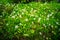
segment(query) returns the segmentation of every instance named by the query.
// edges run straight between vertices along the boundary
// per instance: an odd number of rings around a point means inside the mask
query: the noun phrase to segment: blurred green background
[[[60,37],[59,39],[60,35],[60,0],[0,0],[0,40],[60,40]]]

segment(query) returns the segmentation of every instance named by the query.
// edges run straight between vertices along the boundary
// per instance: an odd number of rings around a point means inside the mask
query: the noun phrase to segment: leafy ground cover
[[[1,12],[1,16],[0,16],[2,21],[1,22],[0,24],[4,25],[0,27],[1,32],[0,30],[1,33],[0,34],[1,34],[0,39],[3,40],[9,40],[7,39],[11,40],[15,40],[13,39],[18,40],[59,40],[60,33],[59,35],[60,27],[60,3],[43,3],[37,2],[39,3],[35,2],[32,2],[28,4],[15,4],[17,5],[13,4],[9,4],[9,3],[3,6],[6,8],[2,11],[4,12]]]

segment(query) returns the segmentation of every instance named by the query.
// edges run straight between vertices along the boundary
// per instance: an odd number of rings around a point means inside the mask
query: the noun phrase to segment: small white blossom
[[[24,36],[29,36],[29,34],[24,34]]]
[[[51,25],[50,23],[49,26]]]
[[[20,26],[16,25],[15,28],[18,28]]]
[[[52,31],[53,34],[56,34],[56,32]]]
[[[38,22],[40,22],[41,18],[38,18]]]
[[[34,13],[38,11],[36,10],[34,10]]]
[[[3,17],[1,14],[0,17]]]
[[[42,25],[45,26],[45,24]]]
[[[57,21],[56,24],[59,24]]]
[[[15,16],[12,16],[12,18],[15,18]]]
[[[25,20],[26,21],[28,21],[27,17]]]
[[[34,16],[32,13],[30,16]]]
[[[22,15],[19,15],[20,18],[22,18]]]
[[[48,20],[49,20],[49,18],[45,19]]]
[[[55,26],[51,25],[52,28]]]
[[[22,25],[22,23],[19,23],[19,25]]]
[[[7,23],[6,25],[8,26],[10,24]]]
[[[43,4],[46,5],[48,3],[46,2]]]
[[[52,14],[49,15],[52,16]]]
[[[45,26],[47,25],[43,24],[44,27],[47,27]]]
[[[22,16],[24,13],[25,12],[22,12]]]
[[[27,8],[25,8],[21,10],[23,10],[25,13],[26,9]]]
[[[16,11],[13,11],[13,15],[15,12]]]
[[[49,17],[53,15],[51,14],[53,13],[47,15],[48,19]]]
[[[43,38],[45,38],[45,35],[43,35]]]
[[[48,37],[45,38],[48,40]]]
[[[32,23],[33,24],[34,24],[33,20]]]
[[[43,33],[39,32],[40,35],[43,35],[41,34]]]
[[[48,13],[47,17],[49,18],[50,16]]]
[[[51,14],[54,14],[52,11]]]

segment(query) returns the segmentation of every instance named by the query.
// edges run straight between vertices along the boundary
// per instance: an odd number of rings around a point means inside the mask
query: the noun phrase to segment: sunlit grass
[[[24,36],[24,37],[31,37],[34,38],[34,36],[36,36],[35,38],[36,38],[36,40],[44,40],[45,38],[46,40],[53,40],[55,38],[57,39],[58,37],[56,37],[57,36],[57,34],[60,35],[58,33],[60,29],[59,26],[60,26],[60,16],[59,15],[60,15],[60,11],[59,11],[60,10],[60,4],[57,3],[40,3],[40,2],[37,3],[37,2],[35,3],[35,2],[32,2],[28,4],[16,4],[16,5],[13,5],[13,4],[7,4],[5,5],[6,9],[2,13],[4,14],[1,16],[4,17],[5,23],[4,24],[5,26],[2,27],[5,28],[6,31],[4,35],[9,37],[8,38],[13,38],[14,36],[19,38],[20,36]],[[6,32],[8,33],[7,35]],[[58,14],[56,15],[56,14]],[[57,29],[59,29],[57,30]],[[37,38],[39,38],[37,39]],[[12,10],[12,11],[11,11]],[[3,31],[4,31],[4,30]],[[8,35],[9,35],[9,36]],[[37,36],[36,36],[37,35]],[[43,36],[43,37],[42,36]],[[53,37],[53,38],[52,38]]]

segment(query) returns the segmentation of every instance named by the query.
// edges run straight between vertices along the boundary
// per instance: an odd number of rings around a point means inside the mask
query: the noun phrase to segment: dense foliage
[[[29,1],[31,3],[25,4],[24,3],[24,2],[28,2],[25,0],[3,0],[1,1],[0,2],[0,40],[59,40],[60,32],[59,34],[60,30],[60,3],[53,2],[55,3],[52,2],[48,3],[47,2],[47,1],[50,2],[48,1],[50,0],[45,0],[46,2],[45,3],[37,2],[33,2]],[[37,1],[42,1],[40,0],[34,0]],[[22,3],[19,3],[19,1],[22,2]],[[17,3],[19,4],[14,4]]]
[[[60,0],[1,0],[0,3],[4,4],[9,3],[24,3],[35,2],[60,2]]]

